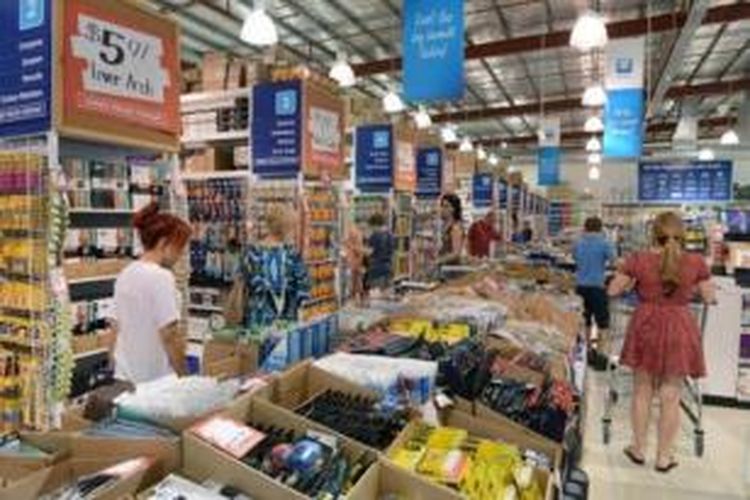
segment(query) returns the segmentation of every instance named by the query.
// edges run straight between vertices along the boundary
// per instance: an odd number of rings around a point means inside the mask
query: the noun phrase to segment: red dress
[[[630,323],[623,348],[621,362],[635,370],[641,370],[658,377],[703,377],[707,374],[697,318],[690,306],[690,302],[697,292],[697,284],[710,279],[710,272],[701,255],[683,253],[681,265],[681,282],[676,291],[669,297],[664,296],[659,270],[661,257],[653,251],[643,251],[630,255],[624,266],[624,273],[635,279],[639,302]]]

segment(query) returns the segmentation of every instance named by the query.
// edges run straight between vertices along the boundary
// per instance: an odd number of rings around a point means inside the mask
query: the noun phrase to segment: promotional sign
[[[111,0],[65,0],[63,28],[63,82],[64,90],[63,125],[71,127],[126,136],[138,137],[143,135],[143,131],[155,131],[177,139],[180,131],[179,99],[180,89],[180,60],[177,25],[167,19],[142,10],[128,3]],[[128,129],[122,125],[136,126]]]
[[[447,193],[455,191],[457,184],[457,167],[458,157],[455,155],[444,153],[442,157],[442,181],[441,192]]]
[[[683,162],[644,162],[639,164],[638,189],[639,200],[645,202],[687,202],[730,201],[732,197],[733,174],[732,161],[713,161],[709,162],[693,161]]]
[[[493,196],[493,176],[490,174],[484,173],[482,174],[476,174],[473,176],[472,189],[472,200],[474,208],[484,208],[492,206]]]
[[[412,102],[449,101],[463,99],[465,87],[464,62],[464,0],[443,0],[439,2],[432,0],[409,0],[404,2],[402,39],[404,87],[406,100]]]
[[[506,181],[500,179],[498,183],[498,191],[499,207],[502,211],[508,208],[508,185]]]
[[[358,127],[355,132],[355,164],[356,184],[357,188],[364,192],[381,191],[387,191],[393,187],[394,168],[394,152],[393,129],[392,125],[370,125]]]
[[[304,86],[305,132],[303,139],[303,171],[306,176],[315,178],[326,177],[333,179],[339,179],[344,178],[343,139],[343,102],[338,96],[318,87],[312,83],[306,82]]]
[[[395,156],[395,169],[393,183],[395,189],[400,191],[413,193],[416,188],[416,150],[412,140],[400,140],[397,133],[397,138]]]
[[[560,164],[561,152],[559,147],[544,147],[539,149],[538,154],[538,186],[551,186],[560,184]]]
[[[517,212],[520,210],[522,201],[521,198],[521,186],[517,185],[512,185],[510,188],[510,202],[512,211]]]
[[[421,198],[438,198],[441,194],[443,153],[441,148],[422,148],[417,151],[417,184],[416,195]]]
[[[609,158],[630,158],[641,157],[643,142],[644,98],[644,71],[645,37],[611,40],[606,47],[606,63],[605,82],[607,90],[607,102],[605,107],[604,128],[603,155]]]
[[[5,0],[0,3],[0,45],[2,52],[0,59],[0,138],[45,132],[50,129],[51,103],[52,58],[51,51],[51,32],[52,16],[50,0]]]
[[[274,83],[265,83],[257,85],[253,88],[253,109],[251,147],[253,158],[253,172],[258,175],[268,177],[294,177],[300,172],[302,152],[301,125],[302,94],[300,80]]]

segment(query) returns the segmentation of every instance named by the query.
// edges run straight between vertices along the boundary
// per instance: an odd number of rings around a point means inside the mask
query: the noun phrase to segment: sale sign
[[[304,91],[304,123],[305,121],[303,144],[304,149],[303,162],[303,171],[307,177],[316,178],[341,179],[345,177],[345,168],[343,150],[343,102],[338,96],[316,86],[310,82],[305,82]]]
[[[64,87],[64,112],[66,117],[84,113],[97,118],[129,124],[156,131],[177,135],[180,129],[179,110],[179,60],[177,30],[170,21],[147,13],[128,3],[115,0],[65,0],[63,37]]]

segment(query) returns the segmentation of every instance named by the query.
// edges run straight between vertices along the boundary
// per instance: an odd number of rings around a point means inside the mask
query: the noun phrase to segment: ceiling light
[[[493,166],[497,166],[499,163],[499,159],[497,155],[493,153],[493,154],[490,155],[488,160],[489,164]]]
[[[471,152],[475,149],[471,140],[468,136],[467,136],[463,138],[459,147],[459,151],[462,152]]]
[[[274,22],[266,12],[265,8],[266,0],[255,0],[255,6],[251,13],[245,18],[240,35],[241,40],[253,46],[270,46],[275,45],[278,41],[278,34]]]
[[[599,180],[601,176],[601,172],[600,168],[594,165],[595,166],[591,166],[589,170],[588,175],[589,180],[591,180],[595,181]]]
[[[483,161],[487,159],[487,154],[483,147],[481,146],[479,146],[477,150],[477,156],[478,160]]]
[[[329,77],[339,83],[339,86],[345,88],[354,86],[356,83],[356,77],[352,68],[348,62],[344,53],[339,53],[335,62],[331,68],[329,73]]]
[[[589,152],[597,152],[601,151],[601,143],[597,137],[593,137],[587,142],[586,147],[586,151]]]
[[[506,149],[508,149],[508,143],[505,141],[504,140],[501,144],[501,148],[505,150]]]
[[[600,165],[602,162],[602,158],[601,154],[597,153],[590,153],[588,157],[588,163],[592,165]]]
[[[603,19],[598,13],[591,11],[585,11],[577,20],[570,37],[570,45],[575,48],[584,51],[596,48],[603,48],[606,44],[608,40],[607,29]]]
[[[582,101],[583,106],[590,107],[601,107],[606,104],[607,96],[604,88],[600,85],[597,84],[587,87],[583,94]]]
[[[715,159],[715,155],[713,150],[709,148],[704,148],[699,151],[698,155],[698,159],[701,161],[712,161]]]
[[[441,138],[444,143],[449,144],[458,142],[458,137],[455,130],[454,126],[450,125],[447,125],[441,128]]]
[[[432,119],[423,106],[420,106],[417,112],[414,116],[414,120],[416,125],[418,129],[426,129],[432,127]]]
[[[604,126],[602,120],[597,116],[593,116],[588,118],[584,126],[584,130],[589,133],[598,133],[604,130]]]
[[[393,114],[402,112],[405,108],[404,102],[398,94],[392,89],[384,96],[382,101],[384,110],[387,113]]]
[[[729,146],[738,145],[740,141],[738,135],[733,129],[729,129],[722,135],[720,141],[721,145]]]

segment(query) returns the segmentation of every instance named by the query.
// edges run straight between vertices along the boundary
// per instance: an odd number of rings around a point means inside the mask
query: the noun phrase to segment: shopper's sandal
[[[636,455],[631,448],[632,447],[626,447],[623,451],[626,456],[632,463],[636,465],[641,466],[645,465],[645,459]]]
[[[673,457],[666,466],[662,466],[656,465],[655,468],[656,472],[660,473],[665,474],[669,472],[673,469],[677,467],[679,464]]]

